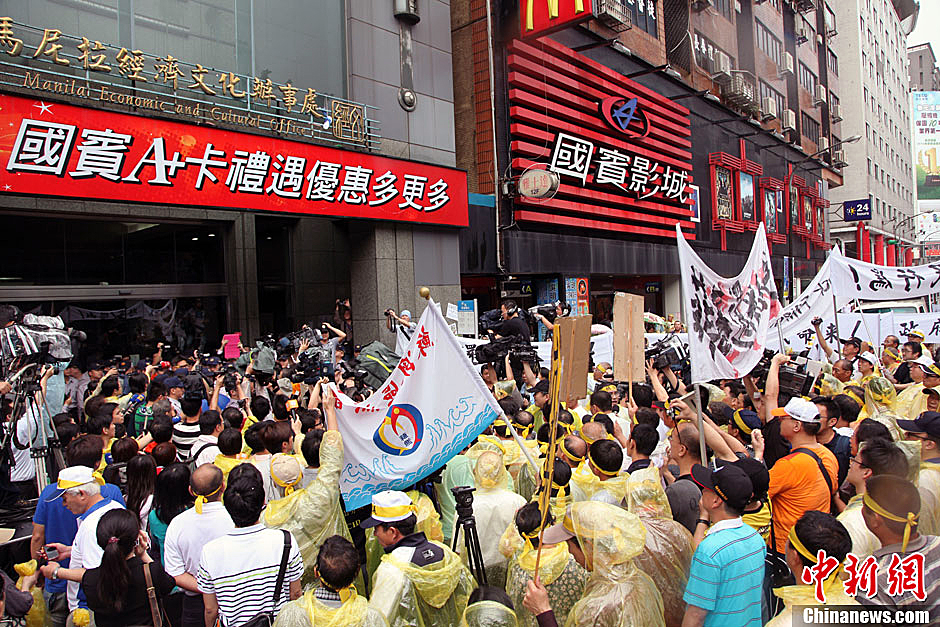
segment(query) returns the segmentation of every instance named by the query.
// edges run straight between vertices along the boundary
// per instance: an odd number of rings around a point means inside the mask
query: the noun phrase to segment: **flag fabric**
[[[677,226],[677,240],[684,301],[688,319],[688,334],[692,380],[698,382],[722,378],[738,378],[750,372],[761,358],[766,341],[770,320],[778,314],[779,305],[764,228],[762,223],[757,230],[750,254],[742,271],[736,278],[724,278],[714,272],[692,249]]]
[[[336,400],[338,426],[343,438],[345,458],[340,485],[347,511],[370,504],[372,495],[385,490],[405,488],[433,473],[472,442],[502,411],[434,303],[430,302],[421,317],[399,363],[379,389],[364,402],[358,403],[341,393],[331,384]]]

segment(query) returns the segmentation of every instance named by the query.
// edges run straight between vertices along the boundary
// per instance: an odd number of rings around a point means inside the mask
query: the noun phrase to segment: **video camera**
[[[554,303],[533,306],[528,309],[528,313],[533,316],[539,314],[544,317],[550,322],[554,323],[557,316],[557,308],[561,308],[562,312],[561,315],[566,316],[570,315],[571,310],[570,306],[565,301],[557,300],[553,302]]]
[[[478,364],[489,363],[502,364],[508,354],[511,359],[532,364],[534,369],[538,367],[539,359],[536,349],[529,343],[517,336],[510,336],[503,338],[493,339],[489,343],[472,346],[468,346],[467,352],[471,360]]]
[[[678,336],[674,334],[669,334],[654,344],[645,351],[645,357],[647,361],[652,360],[652,365],[654,369],[660,370],[678,365],[683,365],[689,360],[689,355],[687,346],[683,344]]]
[[[779,392],[793,397],[811,395],[814,384],[822,369],[823,363],[809,359],[805,355],[797,355],[788,363],[781,365],[779,372]]]
[[[317,353],[306,352],[299,355],[298,359],[298,363],[291,375],[291,381],[294,383],[304,383],[308,385],[314,385],[316,381],[323,377],[332,377],[333,365],[322,361]]]

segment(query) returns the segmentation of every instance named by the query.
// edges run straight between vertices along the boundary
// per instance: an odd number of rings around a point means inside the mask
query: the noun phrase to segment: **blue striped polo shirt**
[[[710,528],[707,536],[697,547],[693,556],[688,583],[683,598],[686,603],[708,611],[703,627],[729,626],[734,627],[761,626],[761,599],[766,545],[757,532],[749,526],[743,524],[740,517],[718,522]]]

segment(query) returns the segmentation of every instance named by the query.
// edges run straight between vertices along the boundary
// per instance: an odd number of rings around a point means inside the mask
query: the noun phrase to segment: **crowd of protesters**
[[[159,344],[151,357],[134,364],[71,363],[66,369],[64,412],[53,418],[68,466],[37,496],[30,454],[15,449],[9,487],[37,500],[29,552],[44,565],[15,585],[5,579],[6,598],[29,592],[48,625],[254,626],[267,619],[280,627],[331,625],[649,625],[790,625],[794,607],[827,604],[926,608],[932,623],[940,620],[940,419],[940,367],[916,330],[903,345],[891,335],[879,350],[854,337],[844,340],[839,353],[823,343],[829,361],[804,391],[790,388],[793,355],[775,354],[766,368],[736,380],[714,381],[694,388],[682,377],[682,364],[648,369],[645,381],[616,382],[610,363],[591,364],[586,399],[553,410],[547,369],[536,364],[482,364],[480,374],[504,413],[463,452],[449,460],[438,480],[376,494],[366,513],[346,512],[338,485],[345,456],[330,383],[351,397],[366,398],[373,390],[356,375],[358,349],[344,342],[352,325],[325,325],[302,336],[240,349],[238,359],[224,360],[225,345],[213,354],[170,355]],[[473,513],[486,575],[485,586],[469,570],[452,487],[473,487]],[[528,329],[506,302],[504,333],[529,342]],[[412,324],[409,312],[390,312],[390,331],[407,334]],[[4,620],[25,625],[28,602],[8,604]],[[21,439],[33,438],[27,419],[15,422]],[[857,576],[864,563],[870,579]]]

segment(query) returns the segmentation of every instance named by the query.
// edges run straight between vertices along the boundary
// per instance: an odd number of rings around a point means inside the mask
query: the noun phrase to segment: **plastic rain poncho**
[[[420,567],[410,562],[410,548],[400,547],[382,557],[382,561],[374,576],[370,606],[384,615],[392,627],[430,627],[459,624],[471,592],[476,586],[474,578],[458,556],[443,545],[437,544],[444,549],[444,560]]]
[[[480,455],[474,469],[476,488],[473,497],[473,512],[488,584],[499,587],[504,587],[508,560],[499,552],[499,540],[506,527],[512,524],[517,510],[526,504],[526,500],[518,494],[502,487],[506,484],[505,477],[508,473],[502,461],[502,457],[499,453],[488,451]],[[458,539],[457,551],[464,551],[463,539]]]
[[[339,535],[351,541],[351,536],[344,517],[340,500],[339,478],[343,463],[343,440],[339,431],[331,430],[324,433],[320,449],[320,468],[316,478],[306,488],[295,491],[287,497],[269,502],[264,514],[264,522],[267,527],[289,530],[296,540],[305,565],[305,573],[303,581],[305,585],[317,581],[313,572],[319,550],[325,540],[334,535]]]
[[[300,598],[283,606],[274,623],[274,627],[387,627],[388,623],[383,615],[371,607],[366,599],[354,593],[352,597],[345,600],[340,607],[334,608],[328,606],[315,598],[315,592],[312,588]]]
[[[843,393],[844,385],[843,383],[830,374],[825,373],[820,375],[818,383],[820,395],[831,397]]]
[[[582,597],[568,616],[565,627],[665,627],[662,596],[652,579],[637,567],[634,559],[644,551],[647,530],[637,515],[615,506],[598,502],[582,502],[571,505],[571,527],[584,553],[586,565],[591,572]]]
[[[919,517],[918,532],[927,535],[937,535],[940,531],[940,492],[940,463],[921,461],[918,479],[918,487],[921,497],[921,509]]]
[[[46,620],[47,608],[43,595],[42,587],[38,585],[34,585],[30,590],[33,600],[31,607],[25,617],[25,621],[26,627],[43,627]],[[23,579],[28,576],[35,574],[38,564],[36,560],[32,559],[27,562],[15,564],[14,569],[18,576],[16,584],[16,589],[23,590]]]
[[[547,589],[549,600],[558,624],[563,626],[573,606],[582,598],[588,574],[569,552],[567,543],[543,546],[539,564],[539,580]],[[536,619],[523,605],[527,582],[534,579],[537,552],[530,542],[525,542],[525,550],[512,562],[507,576],[506,591],[517,610],[517,617],[521,627],[536,627],[537,623]]]
[[[852,541],[852,553],[862,559],[872,554],[881,547],[881,543],[867,527],[862,516],[862,505],[863,495],[855,495],[846,505],[845,509],[838,515],[837,519],[848,531]]]
[[[798,606],[801,611],[804,607],[827,605],[852,606],[859,605],[855,598],[846,594],[841,581],[837,578],[825,585],[826,604],[820,604],[815,597],[815,585],[795,585],[774,589],[773,593],[784,601],[784,608],[782,612],[767,623],[764,627],[789,627],[794,624],[794,608]],[[798,624],[804,624],[800,620]]]
[[[626,497],[629,478],[628,473],[622,473],[603,481],[592,472],[587,461],[583,461],[572,473],[570,484],[570,498],[571,502],[598,500],[609,503],[622,503]]]
[[[514,611],[502,604],[495,601],[481,601],[467,606],[460,623],[461,627],[518,627],[517,619]]]
[[[924,387],[923,383],[915,383],[904,389],[897,397],[896,402],[896,411],[897,415],[906,420],[915,420],[926,408],[926,395],[923,393]]]
[[[897,423],[898,418],[904,418],[896,413],[897,399],[897,394],[893,384],[883,377],[874,377],[865,384],[865,407],[866,417],[873,419],[885,425],[895,441],[903,439],[903,433]]]
[[[443,534],[440,516],[435,509],[432,500],[425,494],[416,490],[410,490],[405,493],[412,501],[416,508],[416,516],[417,520],[415,531],[424,533],[428,540],[443,543]],[[373,528],[365,529],[366,562],[368,577],[372,578],[381,561],[384,554],[384,549],[374,535]]]
[[[662,486],[658,470],[652,466],[631,475],[627,498],[628,510],[640,518],[647,530],[645,546],[643,552],[635,558],[636,565],[652,578],[663,599],[665,624],[669,627],[680,627],[684,616],[686,604],[682,597],[686,586],[693,553],[692,536],[684,526],[673,519],[667,496]]]
[[[456,521],[456,501],[451,489],[459,486],[472,487],[474,483],[471,460],[465,455],[460,454],[453,457],[446,465],[442,475],[441,485],[435,485],[441,510],[441,520],[444,542],[449,545],[453,537]]]

